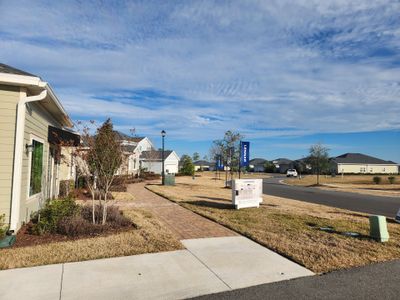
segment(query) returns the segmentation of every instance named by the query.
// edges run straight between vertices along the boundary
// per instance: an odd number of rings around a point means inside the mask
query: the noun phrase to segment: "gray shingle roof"
[[[154,150],[150,151],[143,151],[141,154],[140,159],[151,160],[161,160],[162,158],[162,151]],[[164,153],[164,159],[165,159],[173,152],[170,150],[165,150]]]
[[[391,161],[387,161],[360,153],[345,153],[333,159],[338,163],[344,163],[365,164],[397,164]]]
[[[34,75],[30,73],[20,70],[5,64],[0,63],[0,73],[5,73],[9,74],[22,75],[26,76],[39,77],[39,76]]]
[[[256,158],[252,159],[249,161],[250,165],[264,165],[266,161],[265,159],[261,158]]]
[[[126,134],[122,132],[118,131],[114,131],[117,136],[118,139],[121,140],[126,140],[135,142],[139,142],[146,137],[133,137]]]

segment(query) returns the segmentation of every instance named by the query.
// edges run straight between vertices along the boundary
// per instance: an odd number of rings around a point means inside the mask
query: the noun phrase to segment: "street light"
[[[163,130],[161,131],[162,141],[162,185],[165,185],[165,180],[164,163],[164,139],[166,134],[165,130]]]

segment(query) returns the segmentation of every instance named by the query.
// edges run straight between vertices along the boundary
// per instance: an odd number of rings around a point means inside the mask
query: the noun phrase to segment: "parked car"
[[[298,175],[296,169],[288,169],[287,172],[286,176],[289,177],[297,177]]]

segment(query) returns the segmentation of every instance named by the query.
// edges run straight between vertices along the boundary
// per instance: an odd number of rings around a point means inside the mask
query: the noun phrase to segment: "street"
[[[400,199],[395,197],[385,197],[346,192],[322,190],[314,187],[309,187],[291,186],[280,183],[279,181],[287,177],[283,175],[276,175],[276,177],[264,179],[263,184],[263,193],[269,195],[324,205],[361,212],[378,215],[383,215],[392,218],[394,218],[400,207]]]

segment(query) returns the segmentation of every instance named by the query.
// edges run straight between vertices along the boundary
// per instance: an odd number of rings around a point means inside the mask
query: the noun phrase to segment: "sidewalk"
[[[179,299],[226,291],[234,289],[299,277],[313,275],[310,271],[255,243],[241,236],[183,240],[186,250],[132,256],[44,266],[31,268],[13,269],[0,272],[0,299],[28,299],[32,300],[75,299]]]
[[[134,195],[135,201],[128,203],[120,203],[119,205],[126,208],[131,207],[137,207],[149,210],[151,212],[171,230],[180,240],[188,239],[216,237],[233,236],[237,236],[237,234],[227,228],[194,213],[150,191],[145,188],[145,183],[134,184],[128,185],[128,192]]]

